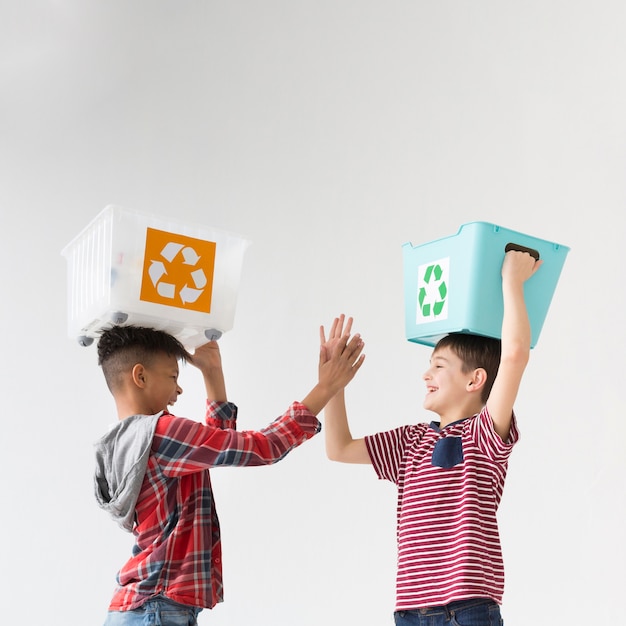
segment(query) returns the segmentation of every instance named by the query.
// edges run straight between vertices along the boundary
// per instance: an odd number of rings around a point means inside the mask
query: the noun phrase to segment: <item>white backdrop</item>
[[[624,589],[625,443],[623,395],[626,163],[626,5],[620,0],[494,2],[371,0],[164,1],[0,0],[0,200],[3,435],[0,474],[2,496],[0,597],[13,622],[77,626],[102,623],[118,568],[129,554],[131,540],[97,508],[92,492],[92,443],[116,417],[92,348],[83,348],[66,336],[66,267],[59,251],[108,203],[235,231],[249,238],[234,329],[221,340],[230,397],[239,404],[241,428],[261,428],[316,381],[318,326],[342,311],[353,316],[366,341],[367,362],[347,392],[352,428],[356,436],[431,417],[421,409],[429,350],[404,339],[401,246],[454,234],[462,223],[481,219],[572,247],[516,406],[523,437],[513,456],[500,515],[507,579],[503,613],[508,626],[619,623]],[[200,624],[222,626],[391,625],[394,598],[395,496],[393,485],[377,481],[371,468],[343,466],[326,461],[321,435],[272,468],[214,470],[214,486],[223,532],[226,603],[201,615]],[[198,371],[187,366],[177,413],[201,419],[204,401]]]

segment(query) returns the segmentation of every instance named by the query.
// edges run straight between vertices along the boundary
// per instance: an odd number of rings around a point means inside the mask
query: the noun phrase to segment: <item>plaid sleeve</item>
[[[283,415],[261,430],[238,432],[232,428],[214,425],[215,419],[227,422],[234,419],[233,405],[210,406],[207,410],[207,419],[211,413],[210,423],[205,424],[167,414],[159,418],[153,442],[153,454],[166,475],[179,476],[218,466],[248,466],[267,465],[278,462],[292,450],[316,434],[321,428],[319,421],[300,402],[294,402]]]
[[[206,416],[205,419],[207,425],[222,429],[227,428],[236,429],[237,407],[235,404],[228,402],[220,402],[207,400]]]

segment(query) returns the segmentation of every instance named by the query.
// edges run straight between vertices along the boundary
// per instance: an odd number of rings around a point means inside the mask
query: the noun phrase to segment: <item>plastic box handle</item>
[[[505,247],[505,253],[512,251],[516,251],[525,252],[531,255],[535,260],[539,260],[540,256],[539,252],[537,250],[511,242],[509,242]]]

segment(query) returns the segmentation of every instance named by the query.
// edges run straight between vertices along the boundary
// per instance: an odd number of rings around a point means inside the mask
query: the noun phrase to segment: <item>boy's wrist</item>
[[[336,395],[343,387],[342,385],[338,385],[335,381],[327,381],[319,380],[315,387],[324,398],[326,402]]]
[[[504,295],[524,295],[524,280],[510,280],[503,282],[502,290]]]
[[[312,414],[316,415],[320,413],[324,407],[337,391],[332,386],[327,383],[321,381],[316,384],[302,401],[302,404],[304,404]]]

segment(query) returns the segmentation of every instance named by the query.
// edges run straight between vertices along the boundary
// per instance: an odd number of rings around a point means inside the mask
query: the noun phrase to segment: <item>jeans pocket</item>
[[[196,608],[179,604],[164,598],[159,598],[158,603],[158,618],[156,622],[156,626],[197,626],[197,617],[198,611]]]
[[[453,611],[451,622],[451,626],[501,626],[501,622],[499,606],[494,603],[483,603]]]
[[[501,615],[499,604],[494,606],[490,607],[489,615],[490,617],[490,623],[489,621],[490,626],[504,626],[504,621]]]

